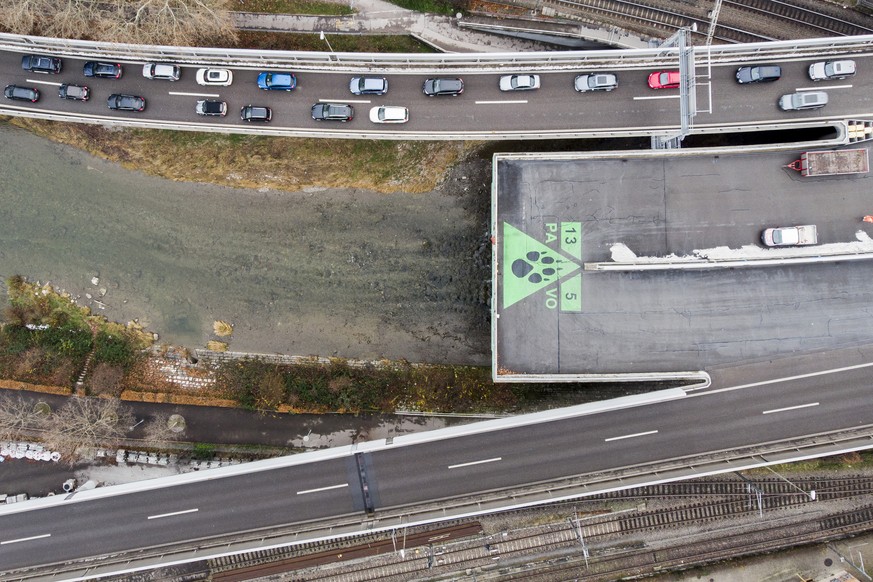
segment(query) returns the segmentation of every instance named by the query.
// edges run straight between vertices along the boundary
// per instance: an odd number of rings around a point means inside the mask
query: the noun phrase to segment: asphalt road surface
[[[536,91],[499,92],[497,74],[464,74],[465,90],[462,96],[429,98],[421,93],[426,74],[389,74],[389,92],[383,96],[352,96],[348,86],[351,74],[300,72],[297,88],[290,92],[258,90],[256,80],[259,69],[234,69],[234,81],[230,87],[205,87],[195,84],[196,67],[185,66],[178,82],[144,79],[141,62],[125,64],[121,79],[85,78],[82,73],[83,60],[64,58],[62,72],[56,75],[34,74],[20,68],[21,53],[1,53],[0,58],[0,79],[6,83],[39,88],[43,97],[35,104],[5,101],[3,106],[94,116],[100,119],[147,119],[184,122],[188,124],[253,126],[240,120],[239,109],[248,103],[273,108],[272,128],[297,128],[312,131],[347,131],[364,133],[373,131],[430,132],[435,136],[471,131],[494,132],[545,130],[602,130],[614,128],[637,130],[678,126],[679,120],[678,90],[651,90],[646,83],[651,69],[623,70],[619,72],[619,86],[614,92],[576,93],[572,82],[579,71],[541,74],[542,86]],[[697,63],[697,109],[712,112],[698,114],[694,127],[854,117],[870,114],[872,104],[873,68],[870,57],[854,57],[859,74],[848,80],[813,83],[806,74],[812,59],[783,61],[783,76],[778,82],[740,86],[735,81],[736,66],[707,67],[701,54]],[[787,113],[777,108],[779,96],[800,89],[826,90],[831,100],[824,109]],[[309,113],[312,105],[321,101],[348,103],[357,109],[354,120],[347,124],[314,121]],[[411,116],[407,124],[377,125],[368,120],[369,108],[381,105],[408,106]],[[143,96],[147,103],[145,112],[111,112],[105,102],[111,92]],[[64,101],[56,95],[60,83],[87,84],[93,92],[89,102]],[[229,109],[226,117],[200,117],[194,111],[196,100],[208,98],[227,101]],[[440,76],[456,76],[451,70],[444,70]]]
[[[873,403],[869,398],[870,353],[858,350],[844,362],[855,366],[824,374],[695,392],[673,401],[410,446],[391,448],[363,454],[371,498],[377,510],[494,489],[499,489],[561,477],[873,424]],[[57,507],[0,516],[0,562],[5,570],[273,526],[360,513],[365,506],[354,458],[348,457],[90,501],[65,503]]]

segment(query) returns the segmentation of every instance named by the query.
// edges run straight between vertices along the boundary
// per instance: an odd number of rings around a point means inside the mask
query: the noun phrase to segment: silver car
[[[540,88],[540,79],[539,75],[531,74],[518,74],[514,75],[509,75],[501,76],[499,82],[499,89],[502,91],[515,91],[534,90]]]
[[[575,78],[574,87],[577,92],[600,91],[611,91],[617,88],[618,83],[616,74],[606,73],[600,73],[596,74],[585,74],[579,75]]]
[[[800,91],[790,94],[783,95],[779,100],[778,104],[781,110],[786,111],[791,111],[813,109],[817,109],[825,106],[828,102],[828,93],[820,91]]]
[[[143,77],[150,79],[158,79],[172,81],[176,81],[180,79],[181,72],[181,68],[177,65],[161,63],[148,63],[143,66]]]

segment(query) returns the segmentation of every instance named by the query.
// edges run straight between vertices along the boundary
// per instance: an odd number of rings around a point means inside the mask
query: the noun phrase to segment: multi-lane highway
[[[38,88],[43,95],[36,104],[4,100],[2,106],[13,111],[36,111],[82,116],[96,120],[167,121],[188,129],[224,127],[252,129],[252,124],[240,121],[240,107],[250,104],[272,107],[273,121],[260,127],[267,129],[295,129],[316,134],[340,131],[361,136],[386,130],[386,126],[371,123],[367,114],[377,105],[397,105],[409,108],[409,123],[392,125],[390,131],[443,138],[457,134],[480,133],[484,136],[514,132],[547,131],[571,134],[619,129],[640,135],[679,124],[678,90],[651,90],[645,81],[652,68],[618,70],[619,86],[614,92],[577,93],[572,86],[576,75],[590,69],[541,73],[542,88],[532,91],[503,92],[498,89],[499,74],[440,71],[439,76],[464,77],[465,92],[457,97],[427,97],[421,92],[424,79],[438,75],[386,73],[390,89],[385,96],[353,96],[349,90],[350,73],[290,71],[297,73],[298,85],[292,92],[258,90],[255,78],[262,69],[233,69],[235,79],[230,87],[202,86],[195,84],[196,66],[184,66],[179,82],[144,79],[141,62],[119,61],[125,69],[121,79],[85,78],[82,73],[83,59],[63,58],[63,71],[56,75],[34,74],[21,69],[21,53],[0,52],[0,79],[4,83]],[[873,58],[854,55],[859,73],[849,80],[813,83],[805,72],[813,59],[782,60],[783,76],[778,82],[745,86],[735,83],[736,64],[708,67],[702,54],[697,60],[697,100],[699,112],[694,127],[748,125],[816,119],[841,119],[873,113]],[[821,110],[787,113],[777,109],[779,96],[801,89],[825,90],[831,98],[827,106]],[[355,108],[355,119],[349,123],[317,122],[311,118],[310,109],[317,102],[347,103]],[[144,112],[114,112],[107,109],[106,98],[114,92],[143,96],[148,103]],[[56,95],[60,83],[87,84],[92,90],[89,102],[64,101]],[[205,118],[194,113],[197,99],[225,100],[230,108],[226,117]],[[524,67],[504,72],[526,72]]]
[[[281,525],[362,513],[369,503],[377,515],[384,509],[628,466],[869,425],[873,425],[873,401],[869,397],[873,352],[860,350],[845,353],[838,369],[819,374],[769,380],[749,385],[716,387],[658,403],[547,422],[406,445],[385,445],[360,454],[357,460],[364,465],[370,500],[364,496],[354,455],[258,472],[79,502],[75,495],[48,508],[0,515],[0,572],[138,548],[144,548]]]

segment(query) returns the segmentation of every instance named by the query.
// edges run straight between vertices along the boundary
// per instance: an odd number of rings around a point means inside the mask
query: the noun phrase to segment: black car
[[[445,95],[448,96],[457,96],[464,92],[464,84],[461,78],[434,78],[425,80],[423,87],[423,93],[429,97]]]
[[[319,121],[329,120],[334,121],[347,122],[352,120],[354,116],[354,111],[353,107],[347,104],[329,103],[319,103],[312,106],[311,113],[313,119]]]
[[[118,64],[90,61],[84,64],[83,70],[83,74],[87,77],[112,78],[117,79],[122,76],[122,66]]]
[[[200,100],[196,102],[195,110],[198,115],[209,116],[225,116],[227,112],[227,103],[223,101],[213,100]]]
[[[736,79],[738,83],[743,84],[766,82],[772,82],[781,78],[782,71],[780,66],[772,65],[760,65],[758,66],[746,66],[738,68],[736,74]]]
[[[9,99],[32,102],[37,102],[40,96],[40,92],[35,88],[31,88],[14,85],[6,85],[4,93],[5,97]]]
[[[269,122],[273,116],[270,108],[260,106],[248,105],[241,108],[241,120],[249,122],[256,121]]]
[[[70,84],[62,84],[59,88],[59,97],[63,99],[85,101],[89,100],[90,92],[89,88],[90,87]]]
[[[122,94],[111,94],[107,101],[108,107],[113,110],[132,111],[143,111],[145,108],[145,102],[144,98],[137,96]]]
[[[60,58],[41,55],[23,55],[21,63],[24,70],[36,73],[49,73],[56,74],[61,73],[62,63]]]

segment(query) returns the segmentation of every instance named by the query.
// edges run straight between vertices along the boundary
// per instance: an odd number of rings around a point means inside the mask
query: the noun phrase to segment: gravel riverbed
[[[7,125],[0,125],[0,151],[6,161],[0,169],[0,213],[5,219],[0,234],[0,277],[20,274],[68,291],[82,303],[116,321],[138,320],[167,343],[201,348],[210,337],[214,319],[235,324],[229,348],[236,351],[474,364],[487,364],[489,357],[490,244],[488,238],[490,159],[472,158],[458,165],[437,190],[423,194],[385,194],[357,189],[315,190],[292,192],[247,190],[164,180],[129,171],[69,147],[52,143]]]

